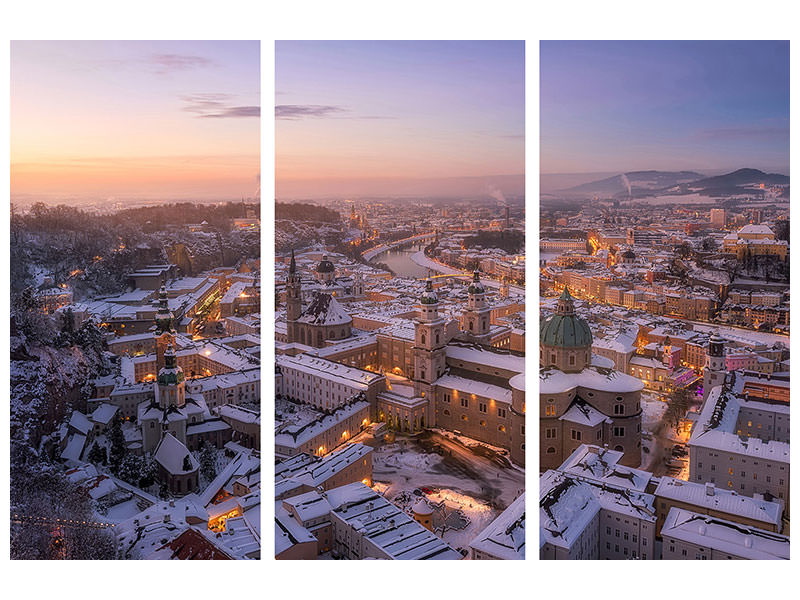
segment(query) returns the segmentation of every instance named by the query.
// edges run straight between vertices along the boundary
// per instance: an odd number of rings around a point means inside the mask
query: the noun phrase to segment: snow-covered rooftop
[[[644,387],[643,382],[639,379],[618,371],[601,367],[590,366],[577,373],[565,373],[556,368],[548,367],[540,369],[540,394],[559,394],[580,387],[592,390],[609,392],[626,393],[641,391]]]
[[[471,548],[498,558],[506,560],[525,560],[525,494],[523,493],[504,511],[482,531],[476,536],[470,544]]]
[[[738,557],[756,560],[788,560],[790,556],[790,543],[788,537],[763,530],[674,507],[669,511],[661,531],[662,536],[666,539],[675,539]]]

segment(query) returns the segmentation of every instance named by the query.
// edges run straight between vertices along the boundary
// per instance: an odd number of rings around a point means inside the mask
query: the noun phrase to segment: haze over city
[[[11,54],[11,199],[18,205],[38,201],[77,204],[120,201],[231,200],[257,196],[259,185],[259,42],[231,41],[165,42],[116,41],[112,42],[61,41],[57,42],[13,42]]]
[[[465,196],[488,195],[495,187],[510,195],[524,194],[524,43],[520,42],[286,42],[276,43],[276,190],[278,199],[348,196]]]

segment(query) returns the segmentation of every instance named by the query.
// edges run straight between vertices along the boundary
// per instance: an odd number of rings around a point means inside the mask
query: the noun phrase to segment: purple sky
[[[789,155],[789,42],[772,41],[714,41],[694,42],[606,41],[570,42],[543,41],[540,46],[541,80],[541,173],[617,172],[648,169],[734,170],[745,166],[788,173]]]

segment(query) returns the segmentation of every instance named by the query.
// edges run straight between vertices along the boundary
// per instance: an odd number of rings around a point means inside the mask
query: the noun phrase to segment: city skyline
[[[430,195],[443,196],[487,194],[496,186],[508,194],[524,194],[524,42],[462,42],[458,41],[398,42],[288,42],[276,42],[276,196],[317,198],[341,195],[378,196]]]
[[[747,167],[789,175],[789,42],[772,41],[542,41],[541,46],[541,171],[542,175],[596,172],[623,172],[640,170],[703,170],[715,173]]]
[[[80,203],[93,201],[158,200],[232,200],[257,196],[259,186],[260,42],[227,41],[17,41],[11,45],[11,202],[30,203],[34,201]]]

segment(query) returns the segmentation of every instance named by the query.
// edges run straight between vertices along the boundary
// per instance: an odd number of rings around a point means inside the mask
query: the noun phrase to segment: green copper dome
[[[592,334],[587,322],[575,314],[573,298],[566,287],[559,300],[556,313],[540,323],[540,344],[548,346],[571,348],[591,346],[592,342]]]
[[[544,345],[569,348],[590,346],[592,343],[592,335],[588,325],[584,320],[574,315],[560,315],[556,314],[542,321],[540,325],[540,343]]]

